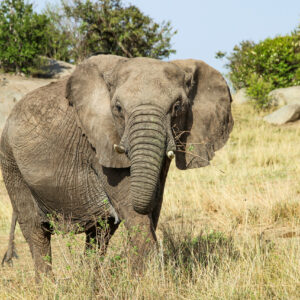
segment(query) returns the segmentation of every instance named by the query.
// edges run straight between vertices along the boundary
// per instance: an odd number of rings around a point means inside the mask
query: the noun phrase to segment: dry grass
[[[300,124],[275,127],[262,122],[259,115],[246,105],[234,108],[235,128],[227,145],[217,154],[210,167],[196,170],[180,171],[172,167],[167,182],[163,207],[158,230],[160,251],[149,260],[145,274],[140,277],[131,276],[127,262],[120,254],[127,246],[122,227],[113,238],[108,255],[102,262],[94,256],[82,259],[83,236],[63,235],[55,236],[53,245],[55,282],[45,278],[39,286],[35,285],[33,266],[29,251],[18,228],[17,232],[16,243],[20,259],[16,261],[13,268],[7,267],[0,269],[0,299],[197,299],[300,299]],[[10,204],[2,181],[0,188],[0,256],[4,254],[7,242],[11,213]],[[94,271],[95,263],[99,268]]]

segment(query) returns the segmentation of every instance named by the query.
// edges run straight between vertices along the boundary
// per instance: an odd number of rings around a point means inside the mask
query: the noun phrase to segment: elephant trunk
[[[133,206],[136,211],[141,214],[147,214],[151,212],[155,204],[154,202],[159,182],[160,174],[163,160],[165,159],[166,149],[166,141],[165,116],[159,108],[142,106],[137,108],[131,115],[129,121],[129,134],[128,138],[129,144],[129,157],[131,161],[131,180],[130,195]]]

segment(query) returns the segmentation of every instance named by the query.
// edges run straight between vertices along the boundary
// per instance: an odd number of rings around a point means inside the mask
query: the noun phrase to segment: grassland
[[[172,166],[167,180],[164,203],[158,229],[159,252],[148,260],[145,273],[139,277],[131,275],[127,261],[120,255],[128,247],[122,227],[113,238],[107,255],[102,262],[92,255],[86,258],[82,258],[83,236],[66,234],[56,235],[53,240],[53,264],[56,281],[44,278],[39,286],[35,284],[33,265],[28,248],[18,228],[16,238],[17,250],[20,258],[16,260],[13,267],[6,266],[0,270],[0,299],[290,299],[300,299],[300,122],[280,127],[268,125],[261,120],[261,116],[248,105],[233,107],[235,126],[227,145],[216,154],[211,166],[197,170],[181,171]],[[4,254],[8,237],[11,209],[4,185],[1,180],[0,185],[0,256]],[[96,264],[98,271],[93,271]]]

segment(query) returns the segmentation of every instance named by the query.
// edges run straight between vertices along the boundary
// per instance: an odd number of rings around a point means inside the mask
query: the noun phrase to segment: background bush
[[[74,61],[80,61],[90,55],[97,52],[108,53],[128,57],[147,56],[145,57],[160,58],[169,57],[170,54],[176,52],[171,47],[170,41],[172,37],[177,32],[172,29],[170,22],[165,22],[161,24],[154,22],[152,18],[143,14],[135,5],[124,6],[121,0],[100,0],[96,1],[84,0],[74,0],[70,2],[62,2],[65,15],[69,22],[73,24],[75,40],[71,46],[71,54]]]
[[[268,107],[270,100],[267,96],[270,91],[277,88],[287,87],[300,84],[300,33],[299,30],[287,36],[279,36],[272,39],[268,38],[256,44],[250,41],[242,41],[239,45],[235,46],[231,54],[226,57],[229,61],[226,66],[229,70],[229,78],[233,85],[234,89],[247,88],[247,93],[251,98],[255,100],[254,105],[259,108],[263,108]],[[225,57],[225,53],[217,52],[217,58]]]
[[[42,54],[46,43],[46,34],[45,30],[50,22],[46,15],[33,12],[32,4],[25,4],[23,0],[3,0],[0,4],[0,61],[1,67],[5,72],[14,71],[27,73],[29,65],[33,65],[34,59],[38,54]]]
[[[164,58],[175,52],[171,47],[171,38],[177,32],[172,29],[170,22],[156,23],[150,17],[145,15],[135,6],[131,5],[125,6],[121,0],[100,0],[96,1],[86,0],[78,0],[62,1],[57,7],[49,4],[44,12],[39,14],[33,11],[32,5],[22,0],[3,0],[0,4],[0,64],[3,71],[12,72],[36,73],[41,66],[41,61],[47,62],[47,60],[40,60],[39,55],[69,62],[78,62],[95,53],[104,53],[130,57],[143,56],[155,58]]]
[[[73,61],[71,53],[74,46],[74,41],[76,37],[73,26],[66,17],[64,11],[60,6],[56,5],[52,5],[48,4],[44,12],[50,21],[47,27],[45,28],[46,42],[43,49],[43,55],[47,57],[68,62],[72,62]]]

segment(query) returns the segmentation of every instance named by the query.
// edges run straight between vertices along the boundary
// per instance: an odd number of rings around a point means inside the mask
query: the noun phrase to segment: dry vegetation
[[[68,234],[54,235],[53,247],[55,282],[45,277],[40,285],[35,285],[33,265],[28,248],[18,228],[16,239],[17,250],[20,257],[12,268],[7,266],[0,270],[0,299],[185,299],[300,299],[300,123],[279,127],[269,125],[261,121],[259,115],[247,106],[234,107],[235,128],[227,145],[217,154],[210,167],[182,172],[172,167],[167,182],[163,207],[158,230],[160,252],[149,261],[145,274],[139,277],[130,275],[128,265],[121,253],[129,247],[124,236],[124,230],[119,230],[112,240],[108,255],[101,261],[92,253],[90,257],[82,258],[83,244],[83,236]],[[2,181],[1,183],[0,214],[0,256],[4,254],[7,242],[11,213],[11,207]],[[95,263],[99,267],[94,271]]]

